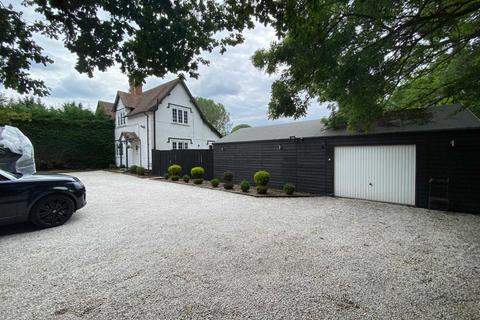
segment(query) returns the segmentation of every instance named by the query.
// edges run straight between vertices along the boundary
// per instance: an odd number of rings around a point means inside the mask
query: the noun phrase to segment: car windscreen
[[[16,176],[13,174],[6,171],[0,169],[0,181],[3,180],[16,180],[21,176]]]

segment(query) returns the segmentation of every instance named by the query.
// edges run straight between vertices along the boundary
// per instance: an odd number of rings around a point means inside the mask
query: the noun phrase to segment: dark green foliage
[[[187,174],[186,173],[183,177],[183,181],[187,183],[190,181],[190,176]]]
[[[72,103],[66,103],[59,109],[47,108],[41,101],[30,98],[18,99],[0,103],[0,124],[9,124],[19,128],[31,141],[34,147],[37,170],[58,169],[107,168],[114,162],[114,129],[112,121],[97,117],[90,110],[82,108],[81,104]]]
[[[285,184],[284,184],[283,188],[284,192],[288,195],[292,195],[293,194],[295,190],[295,186],[293,184],[287,183]]]
[[[163,178],[164,176],[164,179],[168,180],[170,176],[169,173],[164,173]]]
[[[204,168],[200,167],[195,167],[191,169],[191,175],[192,179],[202,179],[203,181],[204,171],[205,173]]]
[[[228,182],[232,182],[233,180],[233,173],[229,171],[225,171],[223,177],[223,181]]]
[[[248,192],[250,188],[250,183],[246,180],[242,180],[240,184],[240,187],[243,192]]]
[[[28,71],[33,63],[47,64],[52,62],[34,41],[33,36],[59,39],[67,49],[77,57],[75,67],[77,71],[92,77],[95,70],[103,71],[117,64],[121,71],[129,76],[129,81],[135,85],[143,83],[146,77],[150,75],[162,78],[169,73],[187,72],[191,77],[198,78],[198,67],[209,62],[202,53],[212,51],[217,47],[222,54],[228,46],[243,42],[240,32],[244,27],[254,27],[249,17],[250,10],[234,2],[220,2],[215,0],[193,1],[125,1],[109,0],[77,1],[59,1],[27,0],[22,3],[35,11],[36,21],[22,19],[19,12],[0,3],[0,82],[6,87],[25,93],[31,92],[38,95],[47,94],[45,83],[32,79]]]
[[[196,101],[202,113],[210,124],[217,129],[217,131],[223,135],[226,135],[231,126],[229,113],[226,110],[224,105],[213,100],[200,97],[196,97]]]
[[[196,178],[194,179],[193,180],[194,184],[197,184],[198,185],[203,183],[203,178]]]
[[[262,185],[257,185],[256,188],[257,193],[260,194],[266,194],[268,189],[267,188],[266,186]]]
[[[267,171],[263,170],[259,170],[261,171],[257,171],[254,175],[254,180],[256,185],[260,185],[265,186],[268,184],[270,178],[270,174]]]
[[[177,175],[172,175],[171,178],[172,181],[177,181],[181,178]]]
[[[33,24],[28,24],[24,19],[21,12],[16,12],[11,5],[7,7],[0,3],[0,82],[6,88],[11,88],[22,94],[31,92],[36,95],[41,96],[47,95],[49,91],[43,81],[32,79],[28,71],[33,61],[44,66],[53,62],[52,60],[45,55],[42,48],[36,44],[33,38],[33,33],[38,32],[38,27]]]
[[[250,128],[251,126],[247,124],[239,124],[232,128],[231,133],[232,133],[238,130],[245,128]]]
[[[216,178],[215,178],[211,180],[210,183],[213,187],[218,187],[218,186],[220,182],[220,180]]]
[[[391,108],[407,108],[445,103],[462,103],[466,108],[478,106],[480,39],[480,1],[441,1],[419,0],[389,1],[367,0],[337,1],[323,0],[301,1],[265,1],[251,2],[256,16],[262,22],[275,28],[278,39],[267,49],[258,50],[252,58],[253,64],[267,73],[279,75],[279,79],[272,84],[272,94],[268,109],[270,118],[289,117],[297,118],[306,114],[310,102],[318,101],[328,103],[333,112],[325,124],[334,127],[345,126],[352,130],[369,130],[371,123]]]
[[[139,175],[143,176],[145,173],[145,168],[141,166],[138,166],[136,169],[136,174]]]
[[[182,167],[179,165],[175,164],[168,166],[168,173],[172,176],[179,176],[182,171]]]
[[[231,182],[229,181],[225,181],[223,185],[224,189],[228,190],[232,190],[234,186],[235,185]]]
[[[136,174],[137,170],[138,167],[135,165],[131,165],[133,166],[129,166],[128,171],[133,174]]]

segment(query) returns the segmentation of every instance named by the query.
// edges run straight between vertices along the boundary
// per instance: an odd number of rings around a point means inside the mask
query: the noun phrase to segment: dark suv
[[[85,187],[78,178],[66,175],[37,175],[23,176],[10,173],[0,169],[0,225],[29,221],[42,228],[51,227],[61,225],[67,221],[75,211],[86,205],[86,194]]]

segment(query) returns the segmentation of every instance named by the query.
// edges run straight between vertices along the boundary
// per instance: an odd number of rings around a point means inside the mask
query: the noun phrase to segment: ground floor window
[[[188,142],[185,142],[184,145],[184,149],[188,149]]]
[[[175,142],[172,142],[172,149],[175,150],[177,149],[177,142],[173,141]]]

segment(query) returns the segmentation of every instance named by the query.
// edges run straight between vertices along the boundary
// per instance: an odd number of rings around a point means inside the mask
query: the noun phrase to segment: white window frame
[[[187,150],[189,149],[188,144],[190,143],[186,142],[184,144],[184,149]]]
[[[188,112],[189,111],[185,110],[183,112],[183,121],[184,119],[183,123],[185,124],[188,124]]]
[[[172,141],[172,150],[177,150],[177,142],[176,141]]]
[[[177,123],[178,121],[178,113],[176,108],[172,108],[172,121],[173,123]]]

